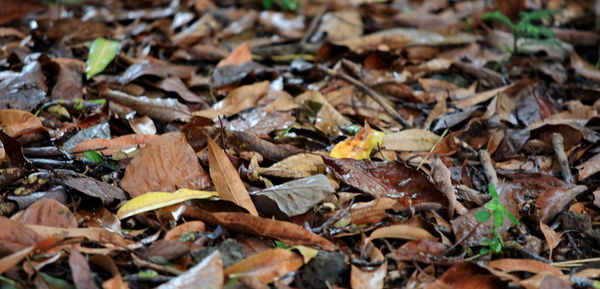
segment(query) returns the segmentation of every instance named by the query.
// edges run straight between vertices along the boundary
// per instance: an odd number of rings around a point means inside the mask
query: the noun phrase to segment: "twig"
[[[483,149],[479,151],[479,158],[484,170],[484,172],[489,182],[493,184],[495,186],[494,187],[498,188],[499,181],[495,170],[492,164],[490,155],[488,151],[484,149]]]
[[[327,11],[329,7],[329,1],[327,0],[322,3],[322,4],[319,11],[318,12],[314,17],[300,42],[301,51],[305,52],[305,47],[307,44],[310,37],[314,34],[318,27],[319,22],[322,17]]]
[[[564,140],[562,135],[558,133],[553,133],[551,136],[551,140],[554,151],[559,162],[560,167],[563,178],[567,183],[572,184],[574,183],[574,179],[571,173],[567,157],[564,148]]]
[[[478,222],[476,226],[472,228],[469,232],[460,239],[453,245],[444,251],[441,255],[444,256],[448,255],[450,253],[457,247],[462,243],[468,239],[479,227],[482,223]]]
[[[400,124],[405,128],[409,128],[410,124],[388,103],[385,97],[369,87],[360,81],[343,72],[338,71],[331,69],[319,64],[317,68],[331,76],[337,77],[351,83],[366,92],[370,96],[391,116]]]

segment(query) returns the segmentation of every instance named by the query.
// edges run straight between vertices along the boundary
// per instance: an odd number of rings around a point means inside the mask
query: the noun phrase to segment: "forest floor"
[[[504,288],[600,288],[600,1],[495,1],[314,0],[107,0],[1,1],[0,19],[0,288],[213,288],[450,288],[473,289]]]

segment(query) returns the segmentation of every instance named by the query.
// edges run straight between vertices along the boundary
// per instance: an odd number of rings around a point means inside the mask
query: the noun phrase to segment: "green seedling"
[[[484,223],[489,221],[489,219],[493,217],[493,224],[491,229],[492,237],[490,238],[484,238],[482,241],[485,248],[481,249],[479,255],[483,255],[501,252],[504,246],[504,243],[500,231],[506,217],[515,225],[519,225],[519,222],[516,217],[505,208],[500,202],[499,194],[493,184],[489,184],[489,191],[492,197],[492,200],[485,204],[483,209],[477,212],[476,218],[478,221]]]
[[[535,42],[545,44],[559,45],[560,41],[555,36],[550,28],[534,24],[535,22],[539,22],[550,19],[551,15],[558,13],[557,10],[543,10],[527,12],[522,12],[519,14],[520,18],[519,22],[514,23],[504,14],[498,11],[488,12],[483,14],[482,19],[487,20],[494,20],[502,22],[510,28],[513,35],[513,43],[512,54],[518,54],[518,46],[517,44],[519,39],[529,39]]]

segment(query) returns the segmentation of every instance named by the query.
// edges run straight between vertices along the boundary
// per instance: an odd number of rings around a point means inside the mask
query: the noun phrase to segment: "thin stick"
[[[339,78],[351,83],[366,92],[370,96],[391,116],[401,125],[406,128],[410,128],[410,124],[388,103],[386,98],[360,81],[343,72],[337,71],[323,66],[319,64],[317,68],[331,76]]]
[[[303,37],[300,42],[300,45],[303,52],[305,48],[305,47],[308,42],[309,38],[314,34],[318,27],[319,22],[322,17],[327,11],[329,7],[329,1],[327,0],[322,3],[322,5],[319,11],[318,12],[314,17],[311,22],[308,29],[305,33]]]
[[[562,135],[558,133],[553,133],[551,136],[551,140],[554,151],[559,162],[560,167],[563,178],[567,183],[572,184],[574,183],[574,179],[571,173],[567,157],[564,148],[564,140]]]
[[[493,184],[495,188],[498,188],[499,181],[498,180],[497,174],[492,164],[490,155],[488,151],[484,149],[483,149],[479,151],[479,158],[484,170],[484,172],[489,182]]]

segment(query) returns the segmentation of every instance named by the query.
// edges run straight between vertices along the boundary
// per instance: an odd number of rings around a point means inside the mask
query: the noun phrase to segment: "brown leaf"
[[[381,262],[383,263],[375,268],[364,269],[352,264],[351,270],[350,283],[352,289],[365,289],[378,288],[380,289],[384,287],[384,282],[387,272],[387,262],[384,256],[378,248],[374,246],[371,242],[367,242],[363,249],[364,254],[368,257],[369,261],[374,262]]]
[[[252,62],[252,57],[250,49],[247,43],[243,43],[235,48],[228,56],[220,61],[217,65],[217,67],[228,65],[238,66],[243,64],[247,62]]]
[[[204,99],[190,91],[183,81],[177,77],[168,77],[158,82],[157,87],[158,87],[166,91],[173,92],[177,93],[182,99],[188,102],[195,103],[199,103],[204,105],[208,108],[208,105]]]
[[[83,98],[83,73],[85,69],[85,63],[77,59],[69,58],[57,58],[52,60],[60,66],[60,70],[58,74],[56,83],[52,91],[52,99],[56,100],[59,99],[68,99]]]
[[[124,282],[117,266],[112,258],[106,255],[95,254],[90,257],[90,262],[102,268],[111,274],[113,278],[107,279],[109,280],[104,281],[102,285],[103,289],[129,289],[129,288],[126,282]]]
[[[145,63],[140,63],[131,65],[123,74],[121,78],[121,83],[126,84],[136,79],[141,76],[146,75],[150,75],[157,76],[161,78],[171,77],[188,78],[196,71],[197,67],[195,66],[190,66],[178,65],[162,62],[147,62]]]
[[[433,180],[433,182],[440,191],[445,194],[448,199],[449,206],[448,207],[448,213],[451,219],[453,218],[455,207],[457,212],[461,215],[466,214],[467,210],[457,201],[456,196],[456,189],[452,186],[451,173],[450,171],[441,160],[442,159],[435,157],[432,162],[431,176]]]
[[[151,140],[148,144],[129,164],[126,169],[125,174],[121,181],[121,185],[133,198],[152,191],[167,192],[175,192],[178,188],[197,189],[201,189],[208,186],[210,182],[208,174],[202,168],[193,150],[186,140],[184,135],[178,132],[174,132],[161,135]]]
[[[403,205],[407,207],[411,205],[428,202],[447,204],[444,195],[421,173],[397,161],[391,161],[377,162],[369,160],[339,159],[335,159],[327,157],[323,157],[325,164],[334,171],[336,177],[345,183],[354,187],[377,198],[382,197],[389,197],[397,199]]]
[[[351,123],[339,113],[318,90],[310,90],[296,97],[296,102],[304,108],[316,114],[315,116],[315,127],[321,131],[328,135],[338,136],[342,135],[339,127],[345,126]],[[320,106],[321,107],[315,107],[315,103]]]
[[[227,123],[226,127],[230,130],[235,131],[243,131],[253,135],[260,136],[267,135],[275,130],[282,129],[286,129],[294,123],[295,119],[290,112],[284,112],[274,111],[266,112],[259,108],[247,113],[240,114],[238,118],[232,121]]]
[[[261,97],[265,96],[269,90],[269,82],[267,81],[257,83],[243,86],[237,88],[232,91],[222,100],[213,105],[211,109],[194,112],[194,115],[201,116],[212,119],[220,115],[223,115],[229,117],[249,108],[253,108]]]
[[[167,122],[178,120],[185,120],[190,119],[192,115],[189,107],[180,103],[177,99],[169,98],[149,98],[144,96],[136,97],[130,95],[119,91],[112,90],[107,88],[103,88],[100,93],[104,97],[110,100],[125,106],[127,106],[141,114],[146,115],[158,121]]]
[[[253,276],[266,283],[270,283],[276,279],[283,276],[288,273],[295,271],[304,265],[303,258],[299,255],[289,250],[278,248],[274,248],[251,256],[227,268],[224,272],[225,276],[229,276],[233,274],[238,274],[242,273],[246,276]]]
[[[571,65],[576,72],[585,77],[596,82],[600,82],[600,70],[593,65],[584,61],[574,50],[571,54]]]
[[[201,284],[202,288],[221,289],[224,285],[224,280],[223,263],[221,253],[217,250],[206,257],[199,263],[182,274],[157,287],[157,289],[181,289],[197,287]]]
[[[561,241],[561,234],[557,233],[544,223],[540,221],[539,225],[548,245],[549,249],[552,250],[558,246]]]
[[[41,131],[45,129],[40,119],[28,112],[20,110],[14,109],[0,109],[0,128],[2,128],[6,134],[14,138],[30,133]]]
[[[37,1],[28,0],[20,2],[16,2],[9,0],[0,0],[0,5],[2,5],[2,9],[0,12],[0,24],[4,24],[14,19],[20,18],[30,13],[37,11],[46,9],[47,7],[41,3]]]
[[[426,289],[446,288],[467,289],[506,289],[506,282],[501,281],[496,277],[492,275],[486,270],[473,263],[462,262],[454,265],[443,273],[442,276],[433,283],[428,285]]]
[[[321,157],[321,156],[315,154],[302,153],[296,154],[286,158],[274,164],[268,168],[258,168],[257,170],[260,175],[270,176],[284,178],[303,178],[318,174],[324,174],[326,171],[326,167]]]
[[[201,221],[188,221],[170,230],[165,234],[164,239],[169,240],[179,240],[180,236],[185,233],[192,232],[204,232],[205,230],[205,224]]]
[[[251,215],[258,216],[258,213],[237,171],[221,147],[208,137],[208,155],[211,178],[219,195],[223,199],[228,200],[246,209]]]
[[[549,272],[557,276],[563,275],[560,269],[549,264],[541,261],[530,259],[515,259],[505,258],[503,259],[494,260],[488,263],[488,267],[496,269],[509,273],[513,272],[522,271],[533,273]]]
[[[359,12],[355,9],[349,9],[347,10],[340,10],[327,13],[322,16],[321,23],[316,33],[326,33],[327,37],[327,40],[334,42],[358,37],[363,34],[363,23]]]
[[[67,228],[69,229],[35,225],[20,225],[21,227],[32,231],[42,238],[51,238],[51,237],[63,239],[77,237],[84,237],[91,241],[101,243],[108,243],[116,246],[125,247],[134,243],[132,241],[122,238],[118,233],[110,232],[102,228]]]
[[[579,171],[579,173],[578,180],[581,181],[595,174],[600,171],[600,154],[598,154],[593,157],[589,159],[585,162],[576,167]]]
[[[4,216],[0,216],[0,226],[3,230],[0,230],[0,257],[3,257],[13,253],[17,252],[35,244],[43,238],[34,231],[24,226],[20,223],[16,221],[10,220]]]
[[[96,285],[92,275],[92,272],[88,263],[84,256],[78,251],[74,249],[70,251],[70,255],[68,261],[71,269],[71,273],[72,277],[77,289],[94,289],[99,287]]]
[[[387,256],[398,260],[407,261],[416,261],[429,264],[435,262],[449,247],[439,242],[425,239],[421,240],[412,240],[407,242],[399,248]]]
[[[542,222],[546,223],[550,221],[571,201],[581,193],[587,190],[587,186],[579,185],[572,188],[551,188],[541,193],[537,200],[535,204],[536,208],[536,214]]]
[[[64,228],[77,228],[78,224],[77,220],[72,212],[65,206],[61,203],[53,199],[41,199],[34,203],[25,210],[18,213],[12,219],[23,224],[39,225]]]
[[[438,239],[426,230],[415,226],[404,224],[396,224],[376,229],[372,232],[368,239],[373,240],[379,238],[394,238],[410,240],[421,240],[423,239],[436,241]]]
[[[392,198],[382,197],[373,200],[369,202],[355,204],[351,207],[349,212],[352,220],[352,224],[358,225],[373,224],[378,222],[389,216],[385,211],[393,208],[398,205],[398,201]]]
[[[97,138],[81,142],[74,147],[72,151],[75,153],[79,152],[92,151],[96,151],[103,155],[109,156],[121,151],[126,150],[130,148],[139,146],[143,147],[150,141],[156,137],[156,135],[138,134],[132,135],[125,135],[115,138],[109,140],[102,138]]]
[[[213,225],[220,225],[230,230],[260,236],[268,237],[280,240],[290,245],[316,245],[326,250],[335,250],[337,247],[328,240],[313,233],[299,226],[292,223],[254,216],[243,213],[224,212],[218,213],[213,213],[199,209],[193,208],[189,208],[186,212],[187,215],[196,218]]]
[[[45,82],[46,80],[42,69],[42,65],[37,61],[31,61],[26,64],[19,73],[9,71],[9,73],[0,76],[0,109],[8,108],[21,109],[29,111],[45,100],[48,88]]]
[[[122,201],[126,199],[125,192],[117,186],[102,182],[90,177],[65,170],[55,170],[56,175],[63,185],[65,185],[81,192],[87,195],[101,199],[104,204],[109,204],[116,200]]]

